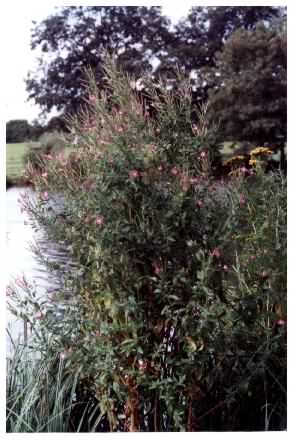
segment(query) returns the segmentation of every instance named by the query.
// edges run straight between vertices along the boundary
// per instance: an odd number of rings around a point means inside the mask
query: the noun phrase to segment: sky
[[[4,30],[8,43],[5,47],[5,57],[7,61],[4,73],[5,86],[3,91],[4,99],[4,114],[6,122],[12,119],[26,119],[31,122],[32,120],[37,118],[40,112],[40,108],[31,101],[27,102],[27,96],[24,80],[27,76],[28,71],[33,70],[37,64],[36,61],[37,54],[30,49],[30,37],[33,19],[38,22],[41,21],[54,12],[54,6],[60,6],[60,3],[45,2],[33,3],[25,1],[16,5],[16,3],[6,3],[5,7],[4,22],[5,30]],[[161,5],[163,14],[169,16],[174,24],[187,14],[191,6],[190,2],[182,2],[175,5],[172,1]],[[107,6],[107,1],[102,3]],[[130,5],[131,1],[125,4]],[[142,4],[147,5],[147,1]],[[72,1],[70,5],[75,4]],[[82,5],[82,2],[77,3]],[[134,4],[139,4],[139,1]]]

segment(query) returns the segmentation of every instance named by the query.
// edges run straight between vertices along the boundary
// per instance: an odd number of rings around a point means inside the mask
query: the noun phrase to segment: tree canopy
[[[84,69],[90,67],[95,71],[96,79],[99,86],[103,87],[103,73],[102,66],[106,50],[116,55],[118,64],[127,72],[138,75],[152,69],[151,60],[155,57],[160,58],[171,35],[169,31],[169,20],[161,15],[160,7],[128,7],[80,6],[78,7],[65,7],[39,24],[35,26],[32,36],[32,49],[40,48],[43,56],[39,61],[38,69],[34,74],[30,74],[27,80],[27,88],[30,97],[46,111],[50,111],[55,106],[57,110],[76,111],[82,102],[83,95]]]
[[[217,53],[215,59],[214,77],[213,82],[216,86],[210,91],[210,115],[213,120],[219,119],[223,139],[230,140],[243,140],[261,143],[285,143],[286,137],[286,127],[287,87],[286,72],[287,68],[286,49],[286,36],[274,29],[267,28],[260,24],[255,31],[247,30],[237,30],[227,41],[222,52]]]
[[[219,110],[215,117],[225,124],[225,136],[229,138],[236,136],[263,139],[272,135],[274,139],[284,137],[286,126],[284,120],[286,112],[286,39],[278,29],[286,10],[279,7],[232,6],[212,7],[193,7],[187,16],[172,28],[168,18],[163,16],[160,7],[100,6],[61,7],[57,12],[35,26],[32,33],[32,49],[40,49],[42,54],[36,71],[29,74],[26,84],[29,95],[47,113],[54,109],[63,113],[76,112],[84,102],[86,91],[84,84],[86,68],[90,67],[94,72],[98,89],[103,89],[105,85],[103,67],[106,51],[114,55],[118,65],[126,72],[140,78],[146,74],[155,79],[161,78],[170,79],[174,85],[176,65],[192,79],[194,103],[203,102],[212,99],[214,113]]]
[[[32,128],[28,121],[23,119],[19,119],[15,120],[11,120],[6,123],[6,142],[9,143],[15,143],[22,142],[26,140],[30,137],[31,132],[31,128]]]
[[[215,85],[206,79],[210,69],[215,67],[216,63],[216,54],[223,49],[227,40],[235,31],[240,29],[247,30],[254,30],[259,22],[271,23],[281,12],[280,8],[272,7],[258,7],[222,6],[220,7],[193,7],[187,17],[179,22],[175,29],[176,40],[176,44],[170,49],[169,58],[165,64],[160,67],[164,70],[171,68],[174,62],[183,67],[188,74],[193,74],[196,89],[197,100],[206,100],[208,97],[208,90]]]

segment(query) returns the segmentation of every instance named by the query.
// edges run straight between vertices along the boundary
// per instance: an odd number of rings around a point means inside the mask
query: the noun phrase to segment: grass
[[[86,428],[86,432],[95,432],[101,420],[101,416],[97,402],[91,401],[85,396],[80,400],[77,393],[80,376],[79,371],[72,373],[67,371],[63,360],[58,358],[58,355],[52,356],[46,358],[36,355],[27,344],[22,344],[18,341],[11,341],[14,348],[13,353],[7,357],[6,392],[6,433],[59,432],[80,432]]]
[[[6,144],[6,174],[7,178],[12,180],[22,178],[25,166],[23,158],[27,151],[32,147],[40,145],[36,142],[29,142],[25,143],[20,143]]]
[[[25,346],[17,345],[13,357],[7,360],[7,416],[6,423],[7,432],[69,432],[69,416],[72,409],[77,382],[77,376],[68,378],[64,377],[63,363],[52,359],[46,363],[33,358],[33,356]],[[52,377],[52,368],[56,372]]]

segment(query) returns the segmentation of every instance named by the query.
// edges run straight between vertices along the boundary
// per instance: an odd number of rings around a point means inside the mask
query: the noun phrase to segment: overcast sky
[[[7,40],[5,57],[6,61],[5,66],[4,109],[5,117],[6,121],[13,119],[27,119],[30,121],[38,117],[40,110],[38,106],[34,105],[32,101],[27,102],[27,94],[25,88],[24,78],[26,78],[28,71],[33,69],[36,64],[36,52],[30,50],[30,33],[33,20],[39,22],[54,12],[54,5],[58,6],[58,2],[41,2],[34,4],[25,1],[20,3],[10,3],[6,2],[4,11],[5,17],[4,23]],[[186,15],[191,6],[192,2],[181,2],[175,6],[174,2],[169,2],[164,5],[161,1],[163,13],[171,18],[172,22],[176,22]],[[112,4],[109,2],[104,2],[103,5]],[[126,2],[128,6],[132,2]],[[142,4],[147,5],[147,1]],[[74,2],[69,3],[74,5]],[[82,2],[77,3],[82,5]],[[134,3],[139,5],[139,2]]]

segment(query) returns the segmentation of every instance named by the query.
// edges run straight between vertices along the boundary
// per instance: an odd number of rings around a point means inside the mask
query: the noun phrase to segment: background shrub
[[[36,170],[40,170],[44,169],[46,160],[44,157],[45,156],[57,154],[64,150],[66,143],[62,133],[56,132],[48,132],[42,134],[39,139],[38,145],[31,145],[28,151],[25,155],[23,159],[25,164],[29,164]]]

